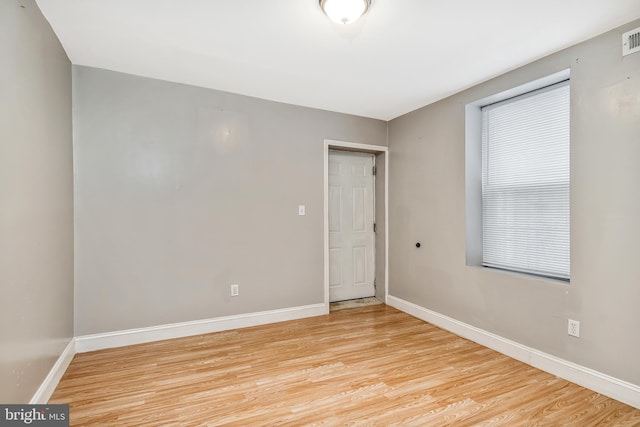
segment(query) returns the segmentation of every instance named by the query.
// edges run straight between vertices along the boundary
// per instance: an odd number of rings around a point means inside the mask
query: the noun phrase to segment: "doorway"
[[[385,303],[388,285],[388,147],[331,140],[325,140],[324,149],[324,298],[328,314],[330,301],[374,296]],[[336,169],[341,168],[345,171],[361,170],[357,179],[364,178],[373,179],[370,185],[352,181],[338,187],[335,182]],[[337,232],[345,229],[353,233],[355,229],[359,235],[347,236],[348,242],[338,241]],[[370,198],[374,208],[368,214],[364,207]],[[371,167],[375,164],[376,170],[375,176]],[[341,291],[335,291],[340,288],[345,289],[346,294]],[[370,279],[374,279],[372,292]],[[375,234],[373,230],[373,220],[375,220]],[[364,238],[366,245],[361,244]],[[350,193],[349,198],[344,193]]]

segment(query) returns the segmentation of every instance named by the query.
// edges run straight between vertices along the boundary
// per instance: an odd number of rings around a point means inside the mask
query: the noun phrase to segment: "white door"
[[[374,154],[337,151],[330,151],[328,168],[329,200],[329,284],[330,302],[375,296],[374,278],[375,270],[374,201]]]

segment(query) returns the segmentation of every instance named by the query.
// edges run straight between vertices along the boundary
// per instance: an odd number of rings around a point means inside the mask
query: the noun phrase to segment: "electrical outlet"
[[[231,284],[230,287],[230,293],[232,297],[234,296],[238,296],[239,294],[239,285],[237,284]]]
[[[576,337],[580,337],[580,322],[576,320],[569,319],[568,322],[568,335]]]

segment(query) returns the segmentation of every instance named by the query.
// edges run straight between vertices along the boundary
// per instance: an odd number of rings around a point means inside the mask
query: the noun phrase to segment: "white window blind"
[[[483,265],[510,270],[566,279],[570,276],[570,89],[567,81],[482,108],[482,181]]]

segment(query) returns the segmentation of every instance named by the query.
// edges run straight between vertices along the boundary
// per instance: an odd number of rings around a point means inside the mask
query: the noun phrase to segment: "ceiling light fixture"
[[[320,6],[326,15],[333,21],[340,24],[349,24],[354,22],[360,18],[368,9],[371,3],[371,0],[319,0]]]

